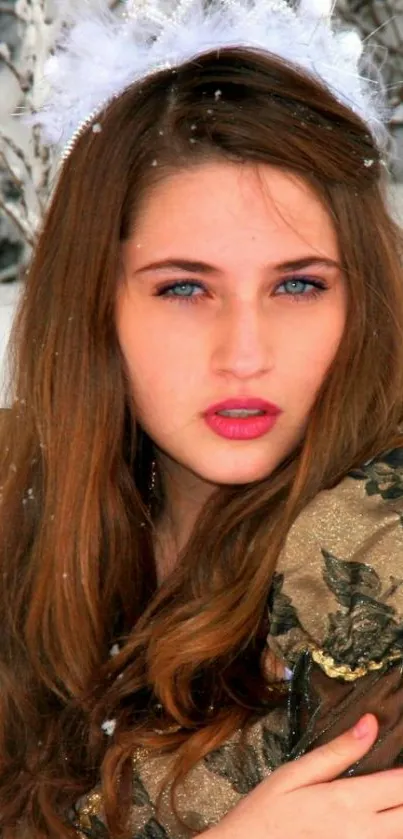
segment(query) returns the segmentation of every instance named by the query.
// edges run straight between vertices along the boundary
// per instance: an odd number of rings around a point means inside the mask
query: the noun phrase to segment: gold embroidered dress
[[[196,834],[214,825],[275,768],[350,725],[353,715],[361,715],[361,705],[376,691],[383,690],[381,701],[374,696],[374,710],[384,709],[386,716],[394,709],[393,724],[385,718],[385,729],[395,732],[394,750],[384,736],[384,752],[375,749],[375,759],[363,772],[402,762],[403,738],[403,700],[396,701],[401,689],[401,664],[403,660],[403,448],[380,456],[346,476],[335,488],[321,492],[302,512],[291,528],[274,576],[268,603],[270,634],[267,640],[268,662],[276,659],[295,674],[289,683],[284,681],[285,703],[257,721],[243,734],[245,743],[241,759],[235,747],[241,736],[241,731],[205,758],[193,769],[178,795],[178,811]],[[169,769],[169,757],[151,755],[138,751],[133,757],[133,804],[131,812],[131,836],[135,839],[187,839],[193,833],[179,824],[173,815],[167,797],[157,818],[155,807],[159,786]],[[92,839],[108,836],[102,817],[102,796],[96,789],[79,804],[77,815],[81,834]],[[299,700],[301,673],[307,698]],[[316,714],[315,728],[312,724],[313,712],[320,706],[324,714]],[[384,687],[393,674],[393,689],[385,692]]]

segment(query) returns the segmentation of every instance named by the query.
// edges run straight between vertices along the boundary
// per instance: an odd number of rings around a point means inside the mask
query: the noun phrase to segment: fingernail
[[[353,729],[353,734],[356,739],[362,739],[368,736],[370,731],[369,720],[369,715],[364,715],[366,716],[362,717]]]

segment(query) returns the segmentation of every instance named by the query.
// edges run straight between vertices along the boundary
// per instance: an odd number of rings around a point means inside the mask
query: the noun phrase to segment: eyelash
[[[186,305],[195,305],[205,296],[201,294],[185,296],[180,295],[168,294],[176,288],[186,286],[200,289],[206,293],[207,289],[202,283],[194,281],[180,281],[159,288],[155,296],[165,298],[171,301],[179,302]],[[310,292],[303,292],[300,294],[292,294],[282,293],[278,296],[291,297],[293,302],[312,301],[318,297],[328,289],[326,284],[312,278],[302,277],[291,277],[277,286],[277,289],[289,283],[304,283],[305,287],[309,285],[313,287]]]

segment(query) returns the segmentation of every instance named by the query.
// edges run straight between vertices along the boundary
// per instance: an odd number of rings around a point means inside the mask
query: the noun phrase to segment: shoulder
[[[397,449],[381,455],[351,472],[334,488],[321,492],[302,512],[290,530],[275,573],[269,600],[270,635],[268,640],[273,652],[292,668],[302,650],[310,649],[327,674],[353,679],[388,659],[403,655],[403,449]]]

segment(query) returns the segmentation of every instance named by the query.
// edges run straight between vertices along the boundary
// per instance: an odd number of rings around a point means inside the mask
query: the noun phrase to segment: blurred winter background
[[[38,104],[42,69],[63,22],[55,12],[54,0],[0,0],[0,404],[2,384],[4,380],[4,354],[16,301],[23,287],[24,278],[38,226],[43,215],[52,185],[53,162],[44,146],[37,130],[24,127],[13,114]],[[391,200],[396,213],[403,220],[403,0],[336,0],[337,11],[344,20],[358,28],[371,46],[374,57],[381,70],[388,92],[392,115],[391,126],[396,145],[391,187]],[[124,0],[105,0],[118,14],[124,8]]]

